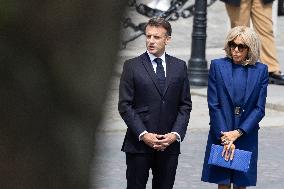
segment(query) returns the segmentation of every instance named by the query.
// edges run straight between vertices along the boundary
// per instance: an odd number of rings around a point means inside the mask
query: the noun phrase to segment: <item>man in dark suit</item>
[[[126,159],[127,169],[126,173],[127,181],[127,189],[145,189],[149,174],[149,169],[152,169],[153,178],[152,185],[152,189],[169,189],[173,187],[180,150],[180,142],[184,139],[192,107],[187,70],[186,63],[165,53],[165,48],[171,38],[171,24],[163,18],[157,17],[149,20],[145,28],[147,52],[124,63],[123,71],[121,77],[119,89],[119,98],[118,109],[121,116],[128,127],[123,144],[122,149],[126,154]]]

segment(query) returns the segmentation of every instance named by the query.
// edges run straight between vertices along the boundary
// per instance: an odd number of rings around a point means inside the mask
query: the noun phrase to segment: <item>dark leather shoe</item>
[[[269,83],[274,84],[280,85],[284,85],[284,76],[280,71],[279,74],[277,73],[271,73],[270,71],[269,76]]]

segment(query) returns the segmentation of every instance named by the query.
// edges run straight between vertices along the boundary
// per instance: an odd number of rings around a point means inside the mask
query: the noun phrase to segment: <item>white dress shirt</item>
[[[165,55],[165,51],[162,56],[158,57],[155,56],[147,51],[148,55],[150,58],[153,68],[156,74],[157,63],[154,61],[154,59],[159,58],[162,60],[162,64],[164,68],[165,74],[165,78],[166,76],[166,68]]]

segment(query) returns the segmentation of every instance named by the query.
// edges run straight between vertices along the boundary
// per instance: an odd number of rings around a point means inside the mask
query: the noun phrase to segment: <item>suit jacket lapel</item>
[[[259,74],[259,72],[257,72],[255,66],[249,65],[248,68],[248,72],[246,86],[245,96],[245,100],[244,102],[246,103],[253,90],[255,87],[256,82]]]
[[[151,62],[149,56],[148,58],[148,54],[146,52],[141,56],[142,60],[142,63],[144,66],[146,70],[154,84],[160,95],[162,96],[163,92],[161,91],[159,87],[157,78],[156,73],[155,73]]]
[[[233,87],[232,83],[233,85],[232,69],[232,62],[229,61],[229,59],[226,59],[226,62],[222,63],[220,67],[220,71],[227,90],[232,101],[233,102],[234,102],[233,93]]]
[[[174,65],[173,67],[173,63],[167,54],[166,54],[165,58],[166,64],[166,80],[165,87],[163,92],[163,96],[165,95],[170,83],[173,71]]]

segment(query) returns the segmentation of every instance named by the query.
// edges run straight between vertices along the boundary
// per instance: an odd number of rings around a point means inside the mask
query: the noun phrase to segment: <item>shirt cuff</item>
[[[147,133],[148,133],[146,130],[142,132],[139,136],[139,141],[143,140],[142,139],[142,136]]]
[[[171,132],[171,133],[176,135],[177,137],[176,141],[177,139],[177,142],[181,142],[181,138],[179,134],[176,132]]]

